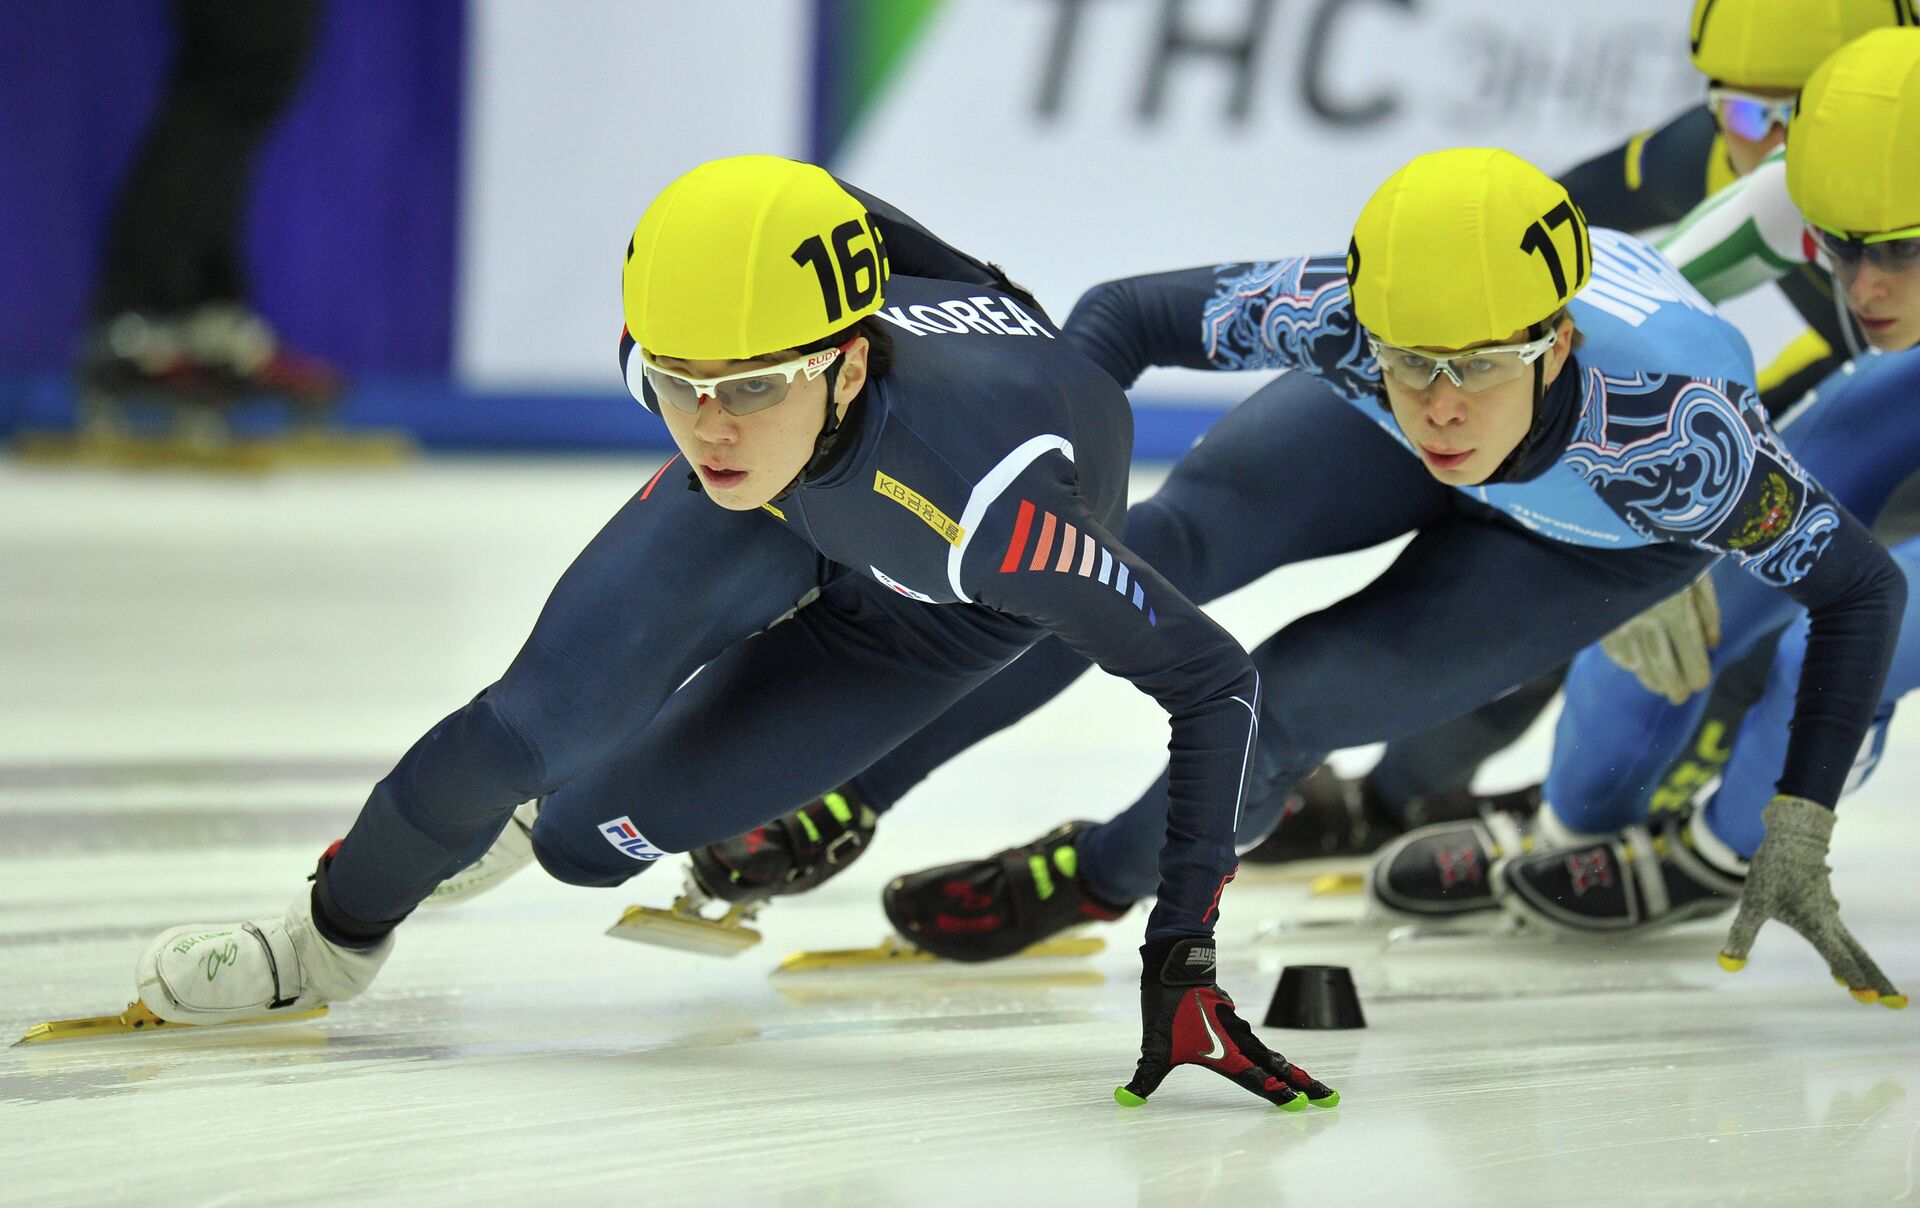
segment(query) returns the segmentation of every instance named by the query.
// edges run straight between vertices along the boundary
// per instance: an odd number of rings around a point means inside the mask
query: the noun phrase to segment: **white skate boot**
[[[422,904],[429,907],[437,907],[463,900],[492,888],[507,877],[522,868],[534,858],[532,831],[540,803],[540,798],[519,805],[505,828],[487,851],[476,861],[439,884]]]
[[[391,935],[371,949],[346,948],[329,942],[314,928],[309,893],[303,890],[286,915],[233,924],[200,925],[172,928],[153,941],[136,962],[138,997],[157,1017],[170,1023],[213,1024],[262,1019],[277,1013],[297,1013],[355,997],[370,983],[393,948]]]

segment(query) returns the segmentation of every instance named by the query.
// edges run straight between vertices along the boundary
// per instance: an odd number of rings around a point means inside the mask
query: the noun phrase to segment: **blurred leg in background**
[[[258,398],[279,400],[308,422],[323,417],[340,392],[340,376],[330,365],[288,349],[253,307],[239,248],[247,199],[258,154],[306,75],[325,0],[176,0],[177,52],[163,95],[112,211],[80,366],[82,392],[91,410],[136,398],[215,413],[236,402]]]

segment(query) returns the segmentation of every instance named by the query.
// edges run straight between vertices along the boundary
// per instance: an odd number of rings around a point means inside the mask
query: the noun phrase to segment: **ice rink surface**
[[[314,1023],[0,1049],[0,1201],[9,1204],[445,1204],[1102,1205],[1920,1203],[1920,1014],[1853,1004],[1799,939],[1771,926],[1737,978],[1713,963],[1724,919],[1611,946],[1516,936],[1411,936],[1358,918],[1358,898],[1312,894],[1303,876],[1249,868],[1223,902],[1222,981],[1257,1023],[1284,963],[1352,966],[1371,1026],[1352,1032],[1261,1031],[1269,1042],[1344,1094],[1339,1109],[1284,1115],[1201,1070],[1178,1070],[1144,1110],[1112,1103],[1137,1054],[1137,910],[1091,960],[768,977],[787,951],[874,943],[885,931],[876,892],[891,874],[1024,841],[1067,816],[1102,816],[1131,799],[1160,761],[1165,727],[1127,685],[1090,677],[1029,723],[957,761],[889,817],[862,863],[817,894],[770,910],[762,946],[728,962],[623,943],[601,935],[629,902],[665,905],[678,885],[677,863],[610,891],[566,888],[531,870],[486,897],[413,919],[369,994]],[[168,925],[239,919],[283,907],[377,778],[418,734],[491,680],[512,656],[556,575],[653,466],[614,459],[546,462],[438,460],[384,473],[288,473],[257,480],[0,467],[0,1032],[124,1006],[138,949]],[[1857,934],[1904,990],[1920,989],[1920,722],[1898,720],[1879,778],[1844,803],[1834,853],[1836,891]],[[1220,614],[1245,639],[1346,592],[1384,563],[1380,551],[1283,572],[1226,602]],[[1538,774],[1546,742],[1541,728],[1486,773],[1493,788]]]

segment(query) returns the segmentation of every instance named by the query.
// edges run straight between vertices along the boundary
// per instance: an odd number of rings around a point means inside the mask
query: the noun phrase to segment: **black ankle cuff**
[[[354,918],[339,907],[331,895],[327,874],[332,858],[330,854],[321,858],[312,877],[311,906],[315,927],[326,940],[339,946],[354,948],[370,948],[382,942],[404,918],[370,923]]]

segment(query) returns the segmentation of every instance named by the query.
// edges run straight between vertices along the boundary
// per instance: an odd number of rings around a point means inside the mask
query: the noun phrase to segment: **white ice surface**
[[[0,1049],[0,1201],[9,1204],[1317,1204],[1812,1204],[1920,1201],[1920,1014],[1855,1005],[1792,934],[1770,928],[1738,978],[1717,970],[1715,922],[1616,947],[1500,937],[1406,939],[1352,920],[1352,899],[1310,897],[1301,880],[1249,869],[1223,904],[1223,980],[1257,1022],[1283,963],[1352,965],[1371,1025],[1364,1032],[1262,1032],[1346,1097],[1338,1110],[1286,1116],[1199,1070],[1178,1071],[1143,1110],[1112,1103],[1137,1046],[1135,916],[1108,931],[1110,951],[1088,962],[769,979],[785,951],[875,942],[885,930],[875,893],[889,874],[1029,839],[1054,820],[1115,809],[1154,771],[1164,734],[1151,703],[1091,676],[1030,723],[957,761],[888,819],[871,856],[817,895],[770,911],[763,946],[727,963],[622,943],[600,934],[629,901],[665,905],[678,872],[664,867],[616,891],[573,890],[528,873],[462,908],[416,916],[375,988],[316,1024]],[[174,923],[236,919],[284,905],[375,780],[417,734],[492,678],[515,651],[556,574],[652,467],[609,461],[434,461],[398,472],[286,474],[257,481],[0,468],[0,1030],[14,1036],[39,1019],[117,1011],[144,938]],[[1845,804],[1834,857],[1837,889],[1855,930],[1899,984],[1920,985],[1920,730],[1900,721],[1879,778]],[[1221,613],[1244,638],[1350,590],[1383,563],[1378,552],[1287,571],[1228,601]],[[1541,728],[1487,773],[1499,785],[1537,773],[1546,749]]]

